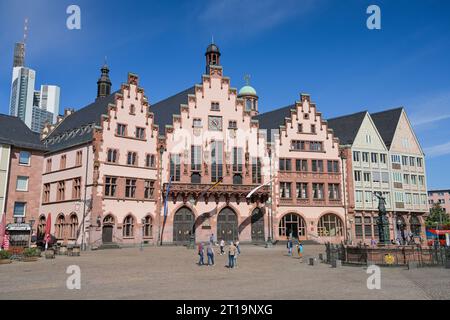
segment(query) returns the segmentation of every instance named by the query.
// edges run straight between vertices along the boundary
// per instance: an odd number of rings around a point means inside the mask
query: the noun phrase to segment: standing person
[[[376,246],[376,241],[372,236],[371,241],[371,246],[374,247]]]
[[[224,252],[225,241],[222,239],[220,242],[220,255],[222,255],[226,252]]]
[[[197,264],[201,265],[199,266],[204,265],[204,248],[203,243],[200,243],[198,246],[199,263]]]
[[[238,255],[242,254],[241,253],[240,248],[240,243],[238,239],[235,243],[235,247],[236,245]]]
[[[291,238],[289,238],[287,243],[288,253],[289,256],[292,256],[292,248],[293,244]]]
[[[232,268],[234,268],[234,258],[236,254],[236,248],[231,240],[228,250],[229,263],[228,267],[231,269]]]
[[[234,267],[237,268],[237,259],[239,254],[240,256],[239,241],[236,241],[234,244],[236,248],[236,252],[234,256]]]
[[[208,266],[214,266],[214,251],[212,243],[210,243],[207,248],[207,254],[208,262]]]
[[[214,234],[212,233],[210,237],[210,243],[213,244],[214,242]]]
[[[298,248],[298,254],[300,259],[302,260],[303,256],[303,244],[300,242],[299,241]]]

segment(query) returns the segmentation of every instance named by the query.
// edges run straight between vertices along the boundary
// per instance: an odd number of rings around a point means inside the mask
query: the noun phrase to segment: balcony
[[[238,205],[241,201],[254,202],[265,202],[268,200],[270,193],[270,188],[267,186],[261,188],[253,194],[251,199],[246,199],[246,196],[258,185],[238,185],[220,184],[213,188],[214,183],[208,184],[172,183],[169,192],[169,197],[175,204],[179,196],[185,204],[193,199],[196,201],[204,201],[208,203],[211,197],[218,203],[221,201],[226,201],[227,203],[234,198]],[[163,187],[163,195],[165,195],[167,190],[168,185],[166,182]]]

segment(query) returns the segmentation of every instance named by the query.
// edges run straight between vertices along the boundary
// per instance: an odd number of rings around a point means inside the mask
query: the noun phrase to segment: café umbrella
[[[0,249],[3,243],[6,229],[6,214],[3,214],[0,223]]]
[[[50,235],[51,229],[51,214],[49,213],[46,220],[45,233],[44,242],[45,240],[45,248],[47,251],[48,244],[51,240],[51,233]]]

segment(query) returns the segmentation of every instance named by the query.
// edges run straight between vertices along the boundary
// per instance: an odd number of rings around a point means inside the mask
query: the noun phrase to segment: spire
[[[105,55],[105,60],[103,65],[101,69],[101,75],[97,82],[97,99],[105,97],[111,94],[111,86],[112,85],[111,81],[109,77],[109,68],[106,62],[106,57]]]
[[[219,66],[220,64],[220,58],[221,54],[219,49],[217,45],[215,44],[214,43],[214,39],[212,36],[212,43],[208,46],[205,54],[206,60],[206,74],[210,74],[210,66]]]
[[[17,42],[15,45],[14,50],[13,67],[21,67],[25,66],[25,48],[26,42],[28,35],[28,18],[25,18],[24,23],[24,28],[23,41],[21,42]]]
[[[244,77],[244,79],[246,83],[247,86],[249,86],[251,77],[249,74],[246,74]]]

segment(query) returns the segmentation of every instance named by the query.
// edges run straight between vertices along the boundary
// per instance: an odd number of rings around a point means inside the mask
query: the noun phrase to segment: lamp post
[[[160,209],[160,213],[158,216],[158,232],[157,245],[162,245],[161,224],[161,217],[163,214],[164,207],[164,203],[165,199],[164,200],[163,180],[163,167],[162,169],[163,163],[163,158],[164,148],[161,144],[159,151],[160,156],[159,158],[159,162],[160,186],[161,198],[162,204]]]
[[[265,202],[268,206],[269,210],[268,223],[269,228],[268,233],[268,238],[266,244],[266,248],[270,248],[273,247],[273,210],[272,212],[273,206],[273,193],[272,172],[272,153],[270,148],[270,146],[268,150],[269,160],[269,169],[270,189],[270,194],[269,199]]]
[[[345,177],[344,162],[347,158],[345,154],[344,149],[341,149],[339,154],[341,161],[341,166],[342,182],[342,186],[344,202],[344,209],[345,229],[345,237],[344,242],[348,244],[349,238],[352,238],[349,234],[349,230],[347,220],[347,199],[346,192]]]
[[[33,227],[35,223],[35,220],[34,219],[30,219],[29,221],[30,227],[30,235],[29,240],[28,247],[31,247],[31,239],[33,232]]]

